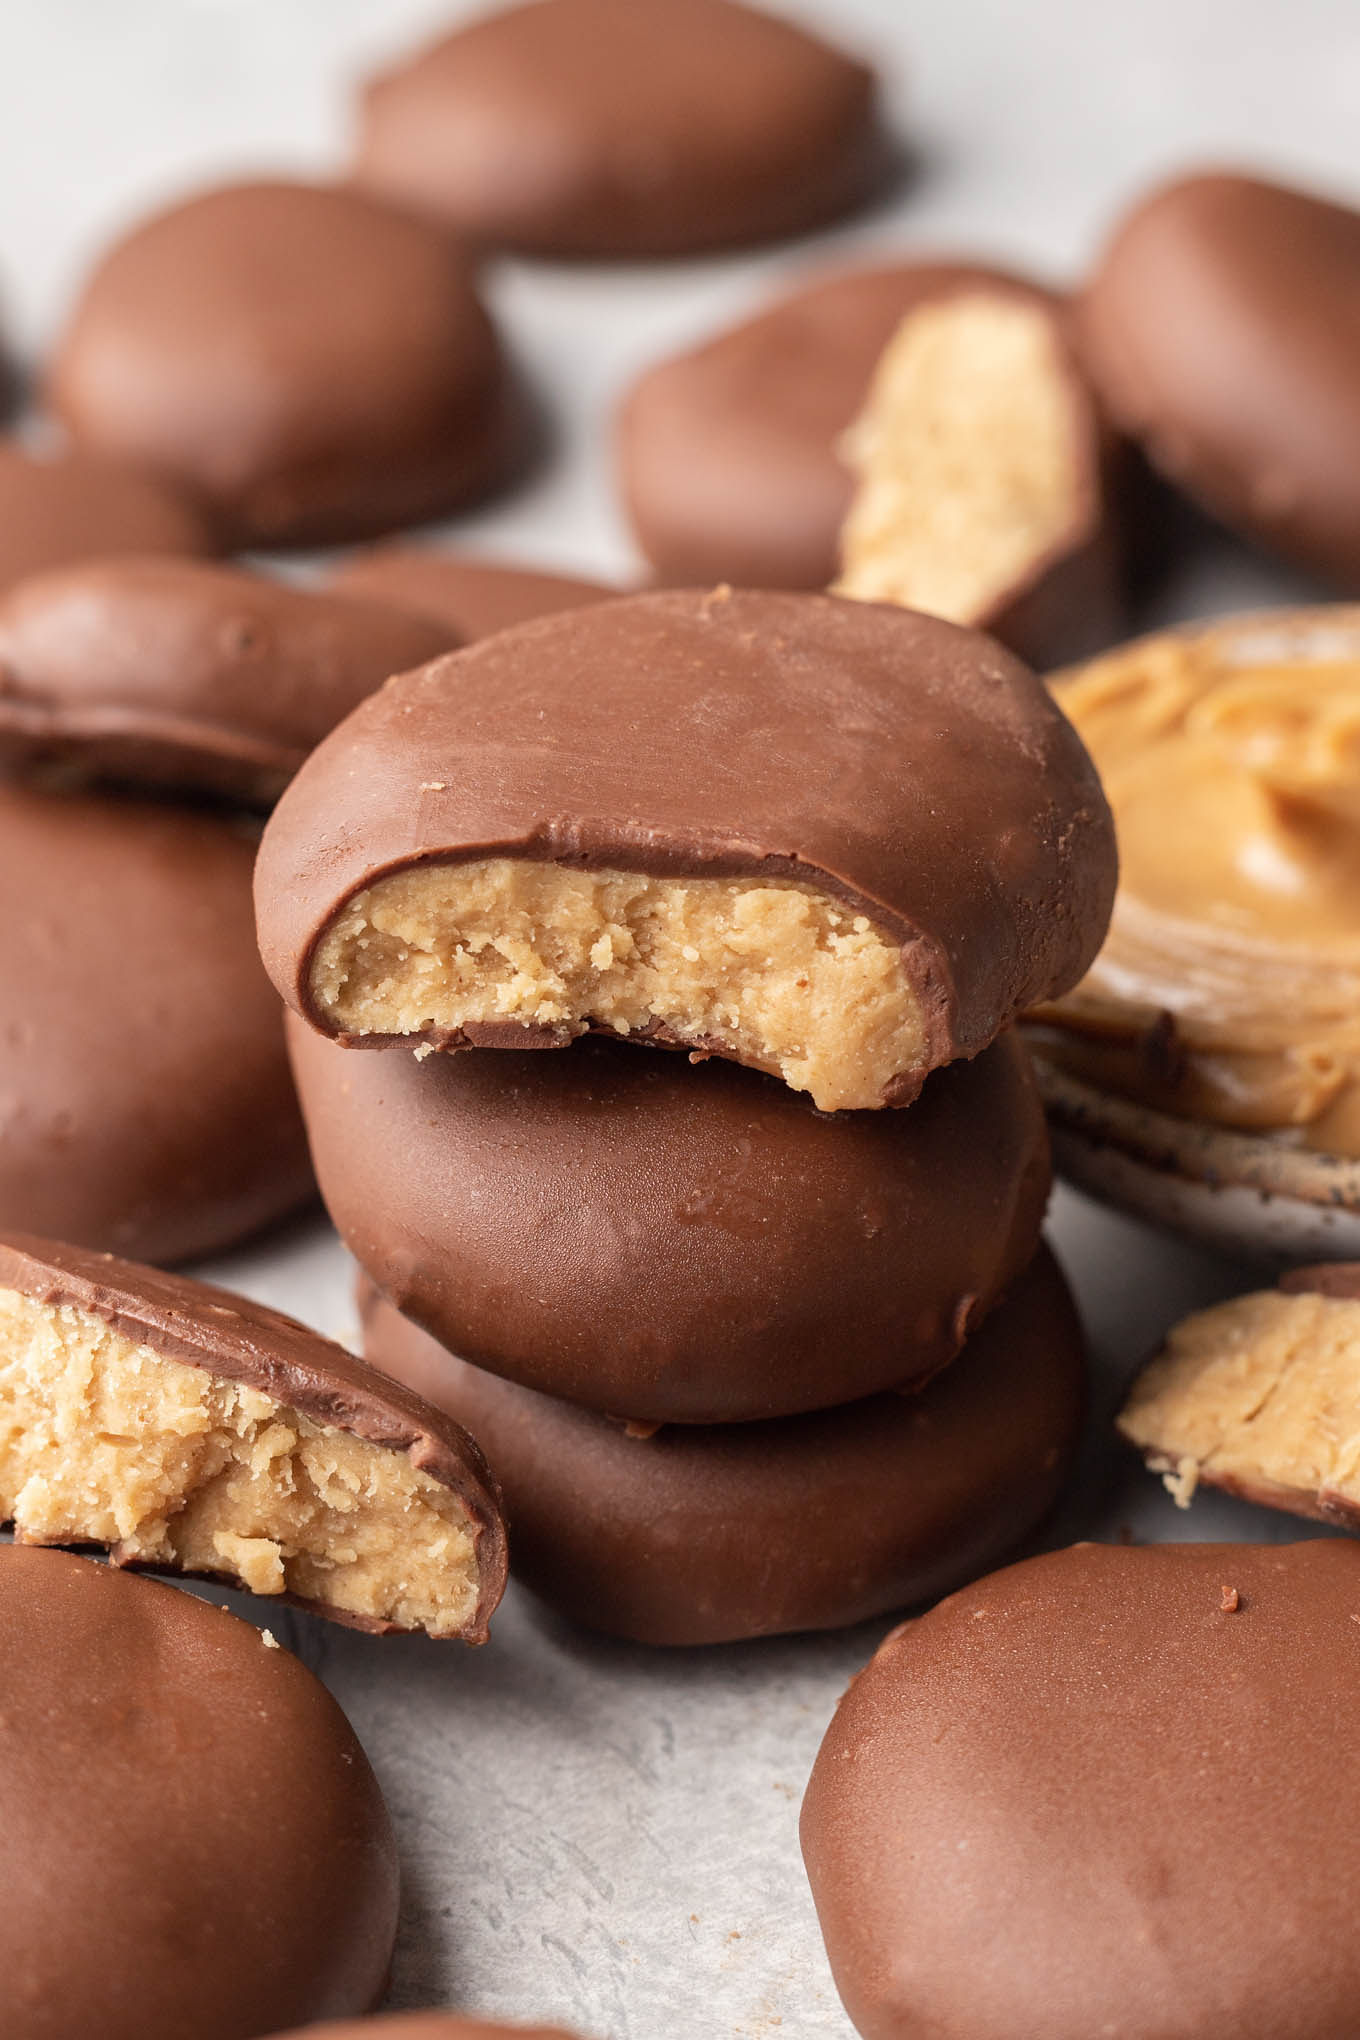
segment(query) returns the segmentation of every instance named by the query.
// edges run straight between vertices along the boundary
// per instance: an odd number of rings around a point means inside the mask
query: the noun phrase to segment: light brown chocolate
[[[1360,1641],[1360,1545],[1327,1538],[1280,1547],[1243,1544],[1080,1545],[992,1574],[892,1634],[841,1702],[816,1761],[801,1814],[803,1848],[834,1977],[850,2017],[864,2040],[955,2034],[978,2040],[1185,2039],[1228,2032],[1243,2040],[1349,2040],[1360,1983],[1360,1954],[1350,1930],[1351,1892],[1360,1868],[1360,1765],[1350,1728]]]
[[[209,504],[237,545],[321,544],[373,536],[443,513],[504,479],[517,449],[518,425],[498,340],[476,291],[474,269],[458,242],[407,212],[349,187],[274,181],[221,185],[180,201],[136,227],[103,256],[76,302],[48,373],[49,400],[80,447],[123,458],[173,480]]]
[[[5,2040],[186,2040],[229,2040],[322,2019],[358,2018],[384,1994],[398,1918],[398,1867],[394,1837],[376,1779],[352,1730],[325,1687],[270,1636],[193,1595],[54,1551],[0,1546],[0,1869],[7,1897],[0,1918]]]
[[[219,1252],[299,1208],[315,1193],[286,1058],[278,1003],[258,962],[250,906],[253,833],[216,814],[197,813],[148,800],[41,792],[0,782],[0,922],[6,958],[0,976],[0,1229],[34,1230],[145,1260],[171,1262]]]
[[[476,1432],[496,1463],[513,1527],[513,1570],[549,1605],[594,1630],[658,1645],[694,1645],[841,1626],[930,1599],[976,1574],[1018,1543],[1051,1506],[1070,1464],[1083,1417],[1085,1370],[1080,1327],[1058,1266],[1044,1249],[948,1368],[916,1395],[883,1395],[808,1415],[741,1425],[662,1428],[642,1437],[609,1419],[501,1379],[452,1356],[364,1283],[361,1292],[365,1356]]]
[[[330,583],[336,590],[402,605],[448,625],[457,644],[466,644],[532,618],[592,604],[620,592],[609,585],[430,547],[387,544],[350,554],[331,575]]]
[[[75,563],[130,554],[202,557],[221,549],[208,519],[180,491],[126,463],[80,450],[62,449],[40,453],[13,439],[0,438],[0,593],[34,573]]]
[[[272,802],[320,738],[391,674],[421,664],[461,641],[451,629],[380,600],[302,588],[234,567],[146,557],[48,571],[0,594],[0,762],[79,781],[94,779],[218,794],[261,806]]]
[[[765,240],[813,228],[851,209],[882,181],[889,159],[876,118],[875,81],[868,69],[790,21],[730,0],[539,0],[486,13],[366,83],[361,102],[356,174],[362,185],[428,213],[477,243],[537,254],[577,256],[675,255]]]
[[[1009,1035],[976,1061],[936,1073],[910,1112],[824,1115],[787,1087],[718,1059],[699,1065],[598,1038],[563,1054],[475,1054],[418,1060],[405,1050],[356,1056],[290,1019],[290,1040],[319,1180],[341,1236],[387,1296],[449,1349],[512,1380],[604,1413],[658,1422],[731,1423],[824,1408],[886,1389],[918,1385],[945,1365],[1034,1254],[1050,1180],[1045,1125],[1024,1053]]]
[[[1082,315],[1085,358],[1117,422],[1142,441],[1156,466],[1213,513],[1351,594],[1360,592],[1360,399],[1353,367],[1360,326],[1360,213],[1342,203],[1238,172],[1214,170],[1179,178],[1139,200],[1116,226],[1084,295]]]

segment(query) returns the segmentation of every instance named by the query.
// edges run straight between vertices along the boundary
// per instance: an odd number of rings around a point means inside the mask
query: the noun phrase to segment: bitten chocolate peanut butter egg
[[[837,273],[818,279],[706,343],[648,370],[628,393],[618,419],[618,456],[625,499],[639,543],[660,576],[674,585],[721,579],[748,586],[821,588],[841,576],[844,593],[896,601],[988,629],[1040,664],[1109,638],[1116,607],[1115,551],[1108,500],[1109,449],[1096,405],[1074,356],[1064,299],[1008,272],[957,263],[917,263]]]
[[[812,595],[733,592],[642,594],[526,624],[402,678],[362,705],[307,761],[266,828],[256,877],[261,950],[281,995],[319,1031],[350,1044],[559,1047],[589,1028],[732,1058],[776,1074],[825,1110],[911,1103],[930,1069],[985,1047],[1023,1007],[1076,980],[1100,944],[1114,887],[1114,847],[1108,811],[1089,759],[1039,681],[989,639],[904,610]]]
[[[817,1759],[802,1810],[803,1849],[837,1988],[863,2040],[914,2040],[927,2033],[991,2040],[1194,2039],[1230,2032],[1241,2040],[1350,2040],[1360,1979],[1352,1900],[1360,1870],[1360,1761],[1351,1727],[1360,1643],[1360,1545],[1326,1538],[1281,1547],[1243,1544],[1078,1545],[991,1575],[894,1632],[842,1700]]]
[[[728,0],[535,0],[478,18],[367,84],[362,98],[356,174],[362,184],[432,215],[476,242],[538,254],[577,256],[673,255],[760,241],[811,229],[857,205],[882,180],[887,158],[876,117],[875,82],[869,69],[791,22]]]
[[[380,600],[306,589],[234,567],[134,557],[57,570],[32,577],[0,596],[0,763],[59,772],[62,776],[214,792],[264,806],[273,800],[319,739],[391,674],[424,663],[461,640],[441,624]]]
[[[251,1625],[186,1593],[60,1552],[3,1546],[0,1560],[0,1865],[6,1896],[0,1915],[0,1996],[6,2040],[242,2040],[278,2027],[363,2015],[384,1992],[398,1922],[397,1848],[378,1785],[356,1737],[331,1695],[294,1656]]]
[[[1025,1053],[1009,1035],[977,1060],[933,1075],[911,1112],[826,1116],[776,1081],[716,1059],[700,1065],[598,1038],[565,1053],[416,1058],[407,1052],[355,1055],[290,1020],[292,1051],[322,1193],[347,1244],[387,1296],[463,1359],[599,1412],[655,1422],[726,1423],[825,1407],[892,1387],[916,1385],[942,1367],[1034,1254],[1049,1182],[1046,1130]]]
[[[1360,390],[1354,366],[1360,339],[1360,212],[1310,193],[1239,174],[1207,173],[1181,178],[1138,202],[1115,229],[1087,288],[1083,309],[1085,352],[1099,387],[1119,423],[1143,441],[1154,463],[1213,513],[1350,593],[1360,592]]]
[[[353,553],[333,573],[330,584],[340,593],[361,595],[411,608],[448,625],[457,644],[467,644],[523,621],[605,600],[621,591],[607,585],[433,548],[389,544]]]
[[[548,1605],[597,1630],[657,1645],[693,1645],[846,1625],[944,1593],[1012,1549],[1051,1506],[1070,1463],[1081,1425],[1086,1380],[1080,1331],[1065,1283],[1044,1249],[951,1365],[917,1394],[872,1396],[839,1408],[774,1421],[705,1427],[670,1426],[640,1437],[606,1417],[512,1384],[452,1356],[367,1286],[363,1295],[365,1356],[473,1429],[497,1465],[513,1527],[513,1569]]]
[[[457,1422],[290,1317],[226,1291],[108,1256],[12,1232],[0,1236],[0,1512],[23,1544],[108,1546],[115,1564],[218,1578],[258,1594],[283,1595],[353,1626],[381,1632],[412,1629],[480,1643],[505,1581],[505,1538],[494,1483],[476,1446]]]
[[[370,536],[436,515],[487,489],[506,472],[514,436],[506,372],[495,333],[479,300],[469,259],[447,233],[354,189],[274,181],[220,186],[179,202],[134,229],[102,258],[77,301],[50,370],[48,395],[80,446],[125,458],[182,484],[208,503],[238,544],[316,544]]]
[[[73,563],[129,554],[205,556],[219,549],[205,517],[171,486],[116,460],[71,450],[39,454],[12,440],[0,439],[0,593],[32,574]]]
[[[302,1205],[314,1193],[306,1143],[288,1070],[278,1004],[256,954],[250,902],[254,840],[230,820],[146,800],[56,794],[0,783],[0,1169],[0,1227],[37,1231],[148,1260],[173,1261],[220,1251]]]

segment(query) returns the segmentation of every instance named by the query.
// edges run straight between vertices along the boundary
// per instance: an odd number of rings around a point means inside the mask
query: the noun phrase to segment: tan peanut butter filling
[[[474,1545],[463,1501],[400,1453],[314,1421],[258,1391],[168,1358],[75,1306],[45,1304],[0,1287],[0,1520],[11,1521],[20,1542],[108,1545],[122,1561],[218,1576],[260,1595],[292,1593],[354,1617],[454,1636],[475,1613],[479,1591]]]
[[[973,624],[1023,585],[1072,532],[1081,486],[1071,372],[1059,357],[1050,314],[1034,305],[993,293],[972,293],[925,305],[904,317],[879,362],[864,409],[841,439],[841,454],[859,480],[841,535],[842,571],[835,592],[864,600],[894,602],[962,624]]]
[[[1286,1134],[1302,1145],[1341,1155],[1360,1156],[1360,608],[1336,607],[1243,618],[1132,644],[1054,681],[1054,693],[1095,759],[1115,816],[1121,866],[1119,890],[1107,942],[1085,980],[1066,998],[1036,1011],[1035,1043],[1070,1073],[1164,1111],[1239,1129]]]
[[[1191,1316],[1173,1329],[1163,1351],[1142,1371],[1117,1422],[1121,1433],[1139,1448],[1181,1506],[1187,1506],[1199,1481],[1301,1513],[1360,1518],[1360,1302],[1310,1293],[1285,1295],[1274,1291],[1245,1295]]]
[[[738,878],[662,878],[608,869],[589,870],[506,857],[396,871],[348,901],[317,946],[308,986],[321,1017],[342,1034],[412,1036],[493,1024],[512,1038],[515,1028],[559,1030],[565,1040],[594,1024],[624,1036],[658,1029],[701,1048],[719,1043],[739,1061],[779,1076],[825,1110],[879,1107],[896,1077],[919,1068],[926,1050],[920,1003],[903,970],[900,949],[863,915],[811,887]]]

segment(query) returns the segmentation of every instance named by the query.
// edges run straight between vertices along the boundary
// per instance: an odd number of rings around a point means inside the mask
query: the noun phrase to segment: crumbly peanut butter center
[[[683,1041],[722,1043],[738,1060],[777,1075],[826,1110],[879,1106],[894,1077],[921,1067],[924,1038],[919,1001],[907,981],[898,948],[863,916],[809,887],[734,879],[676,879],[497,858],[460,864],[423,866],[386,877],[348,902],[319,944],[311,968],[310,991],[323,1018],[341,1033],[410,1036],[489,1023],[581,1033],[589,1022],[627,1036],[663,1026]]]
[[[1243,1296],[1190,1317],[1174,1329],[1163,1352],[1142,1372],[1117,1423],[1125,1436],[1141,1449],[1183,1506],[1200,1480],[1308,1512],[1324,1496],[1360,1509],[1360,1302],[1308,1293],[1289,1295],[1271,1291]]]
[[[348,1614],[446,1635],[456,1634],[475,1611],[478,1595],[474,1548],[461,1499],[397,1453],[318,1423],[255,1390],[167,1358],[78,1307],[43,1303],[0,1288],[0,1514],[27,1543],[111,1545],[121,1560],[221,1576],[261,1596],[291,1592]]]
[[[1257,1131],[1292,1129],[1313,1148],[1360,1155],[1360,609],[1335,608],[1244,619],[1132,644],[1056,681],[1054,692],[1096,761],[1115,815],[1121,866],[1119,893],[1106,946],[1080,987],[1043,1012],[1049,1051],[1075,1073],[1165,1110]],[[1158,1053],[1153,1030],[1174,1020],[1174,1054]]]
[[[841,440],[841,454],[859,480],[842,532],[841,594],[867,600],[895,602],[965,625],[983,618],[998,600],[1026,585],[1038,564],[1060,547],[1073,528],[1080,472],[1070,373],[1058,356],[1050,315],[1037,307],[993,294],[969,293],[924,306],[904,316],[880,360],[863,411]]]

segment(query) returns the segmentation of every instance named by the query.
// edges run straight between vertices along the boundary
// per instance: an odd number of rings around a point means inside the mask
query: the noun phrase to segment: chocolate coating
[[[1335,1262],[1308,1265],[1290,1270],[1280,1276],[1277,1286],[1284,1294],[1312,1293],[1348,1301],[1360,1301],[1360,1262]]]
[[[348,899],[387,871],[503,854],[672,875],[750,875],[822,886],[902,944],[903,967],[923,1006],[923,1066],[903,1074],[891,1103],[909,1103],[928,1069],[980,1050],[1023,1008],[1076,982],[1099,948],[1114,895],[1115,855],[1110,816],[1089,758],[1040,683],[989,639],[910,611],[813,595],[719,591],[637,595],[517,627],[405,677],[362,705],[311,757],[282,799],[263,837],[255,885],[262,955],[282,997],[318,1027],[307,980],[314,946]]]
[[[390,1300],[458,1354],[513,1380],[601,1412],[657,1422],[724,1423],[816,1409],[926,1378],[947,1362],[1034,1252],[1050,1180],[1045,1126],[1024,1052],[1010,1035],[976,1062],[936,1074],[911,1112],[822,1114],[779,1082],[717,1060],[701,1064],[602,1040],[581,1041],[569,1054],[475,1054],[418,1061],[408,1052],[354,1056],[290,1020],[290,1043],[322,1192],[344,1240]]]
[[[1144,198],[1117,227],[1089,284],[1082,309],[1088,362],[1116,419],[1142,440],[1155,464],[1212,512],[1351,593],[1360,590],[1360,392],[1354,368],[1360,320],[1360,212],[1253,177],[1219,173],[1184,178]]]
[[[362,595],[405,606],[448,624],[459,644],[466,644],[532,618],[592,604],[621,592],[605,584],[560,576],[425,547],[388,545],[350,555],[331,576],[331,585],[344,594]]]
[[[391,674],[423,663],[460,641],[454,632],[397,606],[359,596],[306,590],[237,568],[174,560],[128,559],[50,571],[0,594],[0,763],[59,768],[89,777],[215,793],[269,805],[321,737]]]
[[[189,1594],[54,1551],[0,1547],[0,1868],[7,1896],[0,1917],[5,2040],[239,2040],[282,2025],[363,2014],[382,1995],[397,1926],[398,1874],[394,1839],[377,1783],[354,1733],[326,1689],[286,1650],[269,1647],[255,1628]]]
[[[229,820],[149,802],[41,793],[0,783],[0,920],[6,964],[0,975],[0,1226],[30,1230],[159,1262],[217,1252],[303,1204],[312,1190],[305,1141],[287,1066],[278,1007],[255,951],[249,898],[254,844]]]
[[[55,408],[81,445],[124,457],[181,482],[213,505],[239,544],[312,544],[370,536],[436,515],[491,486],[507,469],[514,437],[505,368],[466,256],[446,234],[376,199],[351,189],[275,181],[221,186],[181,202],[137,227],[107,253],[86,284],[57,349],[48,390]]]
[[[883,1395],[813,1414],[744,1425],[666,1428],[640,1439],[604,1417],[506,1382],[449,1354],[364,1283],[361,1300],[365,1356],[476,1431],[498,1468],[512,1525],[514,1572],[549,1604],[591,1628],[652,1644],[691,1645],[846,1625],[936,1596],[985,1569],[1020,1540],[1052,1505],[1075,1450],[1084,1406],[1085,1369],[1080,1326],[1058,1266],[1044,1250],[950,1366],[915,1396]]]
[[[456,1420],[299,1321],[237,1293],[79,1247],[15,1232],[0,1235],[0,1286],[54,1307],[69,1305],[102,1318],[122,1335],[173,1360],[259,1391],[314,1421],[405,1455],[412,1465],[458,1495],[467,1509],[480,1582],[480,1600],[465,1640],[484,1642],[487,1621],[502,1595],[506,1570],[505,1536],[495,1481],[476,1443]]]
[[[822,276],[698,347],[649,368],[626,395],[617,422],[618,463],[625,502],[639,545],[662,579],[678,586],[725,580],[739,586],[818,590],[836,578],[839,534],[853,494],[853,476],[837,455],[837,443],[864,403],[875,366],[901,320],[920,305],[966,293],[992,293],[1060,311],[1057,295],[1006,272],[951,261],[853,270]]]
[[[886,155],[875,117],[875,80],[866,68],[790,23],[726,0],[538,0],[477,19],[368,83],[363,94],[356,174],[362,183],[433,214],[477,242],[544,255],[673,255],[780,237],[830,221],[864,199],[882,178]]]
[[[1360,1978],[1350,1899],[1360,1867],[1360,1765],[1351,1731],[1360,1593],[1360,1547],[1346,1539],[1283,1546],[1167,1544],[1138,1548],[1079,1545],[991,1575],[892,1635],[843,1699],[815,1764],[802,1813],[803,1849],[838,1989],[864,2040],[957,2032],[975,2040],[1050,2039],[1191,2040],[1226,2032],[1247,2040],[1348,2040]]]
[[[124,464],[79,450],[39,456],[12,440],[0,438],[0,591],[40,571],[73,563],[131,553],[203,556],[218,550],[206,518],[173,488]]]

